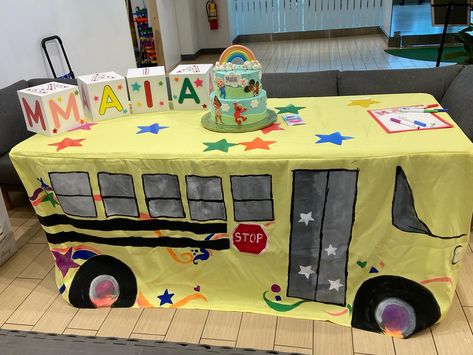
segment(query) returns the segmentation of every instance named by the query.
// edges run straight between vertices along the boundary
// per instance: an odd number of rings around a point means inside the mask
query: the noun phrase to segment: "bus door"
[[[291,224],[288,287],[287,296],[345,306],[348,250],[351,238],[357,190],[358,170],[294,170],[293,175],[293,191],[291,211]]]

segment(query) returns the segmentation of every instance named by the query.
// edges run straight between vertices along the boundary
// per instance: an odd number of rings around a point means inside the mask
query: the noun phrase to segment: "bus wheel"
[[[440,309],[432,293],[425,287],[413,281],[397,276],[381,276],[370,279],[364,282],[356,294],[353,306],[352,327],[378,332],[397,337],[406,338],[419,331],[429,327],[437,322],[440,317]]]
[[[69,292],[69,301],[74,307],[81,308],[116,307],[131,307],[135,302],[137,294],[137,286],[136,279],[131,269],[125,264],[117,259],[110,256],[101,255],[103,256],[96,256],[88,260],[80,267],[73,280]]]

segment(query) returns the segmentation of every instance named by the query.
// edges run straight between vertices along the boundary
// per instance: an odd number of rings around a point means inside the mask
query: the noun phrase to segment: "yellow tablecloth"
[[[407,336],[438,321],[449,309],[457,282],[461,258],[467,246],[473,206],[472,180],[472,144],[445,112],[438,114],[454,128],[387,134],[366,110],[435,103],[435,99],[427,94],[371,95],[369,107],[362,107],[367,98],[355,97],[268,99],[269,107],[286,107],[291,104],[297,108],[306,125],[288,127],[280,118],[270,130],[238,134],[208,132],[199,124],[203,111],[172,111],[131,116],[102,122],[55,137],[34,136],[14,148],[10,155],[40,218],[56,261],[56,284],[66,300],[79,307],[115,306],[182,307],[254,312],[330,321],[399,336]]]

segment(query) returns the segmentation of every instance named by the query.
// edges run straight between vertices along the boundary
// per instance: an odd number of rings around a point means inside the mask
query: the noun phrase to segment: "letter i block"
[[[210,94],[213,91],[212,78],[213,65],[209,64],[199,64],[197,65],[178,65],[170,74],[170,83],[172,94],[174,109],[178,110],[195,109],[205,109],[209,108]]]
[[[85,118],[80,100],[79,91],[77,86],[53,82],[48,83],[17,91],[26,124],[27,130],[43,135],[52,136],[79,127],[85,122]]]
[[[150,67],[129,69],[127,75],[127,81],[129,94],[133,113],[144,113],[162,111],[169,109],[169,103],[167,90],[167,86],[164,66],[158,67]]]
[[[106,72],[80,76],[76,78],[79,86],[84,112],[87,117],[94,121],[101,121],[107,119],[121,117],[129,114],[129,107],[128,96],[125,78],[114,72]]]

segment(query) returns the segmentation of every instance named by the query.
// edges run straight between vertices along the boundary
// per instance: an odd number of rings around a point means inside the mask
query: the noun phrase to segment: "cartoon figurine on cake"
[[[239,45],[234,45],[227,48],[221,55],[214,68],[214,90],[210,95],[211,108],[208,114],[203,117],[202,122],[203,126],[210,130],[220,132],[247,132],[261,129],[270,125],[276,121],[276,112],[267,109],[267,96],[262,83],[262,66],[249,48]]]

